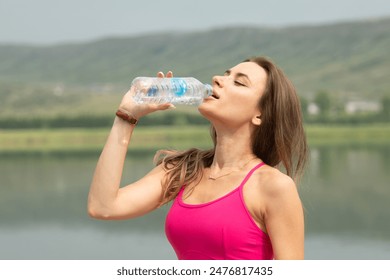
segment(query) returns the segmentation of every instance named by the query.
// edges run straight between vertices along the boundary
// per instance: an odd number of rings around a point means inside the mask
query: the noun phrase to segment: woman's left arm
[[[268,182],[266,188],[266,200],[264,219],[267,231],[270,237],[273,248],[275,259],[291,259],[298,260],[304,258],[304,217],[302,205],[295,183],[291,178],[283,174],[279,173],[270,180]]]

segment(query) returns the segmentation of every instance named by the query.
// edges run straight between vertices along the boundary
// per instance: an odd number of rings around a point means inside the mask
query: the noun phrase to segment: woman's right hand
[[[157,104],[139,104],[134,101],[133,97],[135,93],[134,91],[134,87],[131,87],[129,91],[125,94],[120,104],[119,109],[121,109],[129,113],[134,117],[138,119],[148,114],[156,111],[169,109],[171,108],[175,108],[174,104],[169,103]],[[158,72],[157,77],[160,78],[164,78],[165,76],[163,72]],[[173,78],[173,74],[170,70],[166,75],[167,78]]]

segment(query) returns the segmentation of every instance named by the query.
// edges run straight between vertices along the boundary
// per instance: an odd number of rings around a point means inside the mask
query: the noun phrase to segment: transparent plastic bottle
[[[196,79],[191,77],[170,78],[137,77],[132,82],[132,86],[134,86],[135,90],[134,100],[138,103],[155,103],[159,104],[164,103],[170,103],[180,105],[190,105],[197,106],[201,104],[204,99],[212,94],[212,89],[211,85],[202,83]]]

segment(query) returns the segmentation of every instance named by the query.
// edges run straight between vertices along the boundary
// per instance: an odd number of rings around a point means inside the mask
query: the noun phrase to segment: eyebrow
[[[251,79],[250,81],[249,76],[243,73],[239,72],[238,72],[234,75],[237,77],[241,77],[246,78],[250,83],[251,81]],[[227,70],[226,70],[224,74],[226,75],[230,75],[232,71],[229,69]]]

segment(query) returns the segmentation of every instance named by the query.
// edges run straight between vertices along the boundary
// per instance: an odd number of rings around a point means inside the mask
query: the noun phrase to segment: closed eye
[[[238,86],[246,86],[246,85],[238,81],[234,81],[234,84]]]
[[[239,80],[234,80],[234,84],[238,86],[242,86],[247,87],[247,83],[248,84],[250,85],[251,83],[249,78],[248,75],[247,75],[243,73],[239,72],[234,74],[234,79],[241,79]],[[232,72],[230,69],[225,71],[224,76],[229,76],[233,73]],[[243,82],[241,82],[242,79],[246,80]]]

